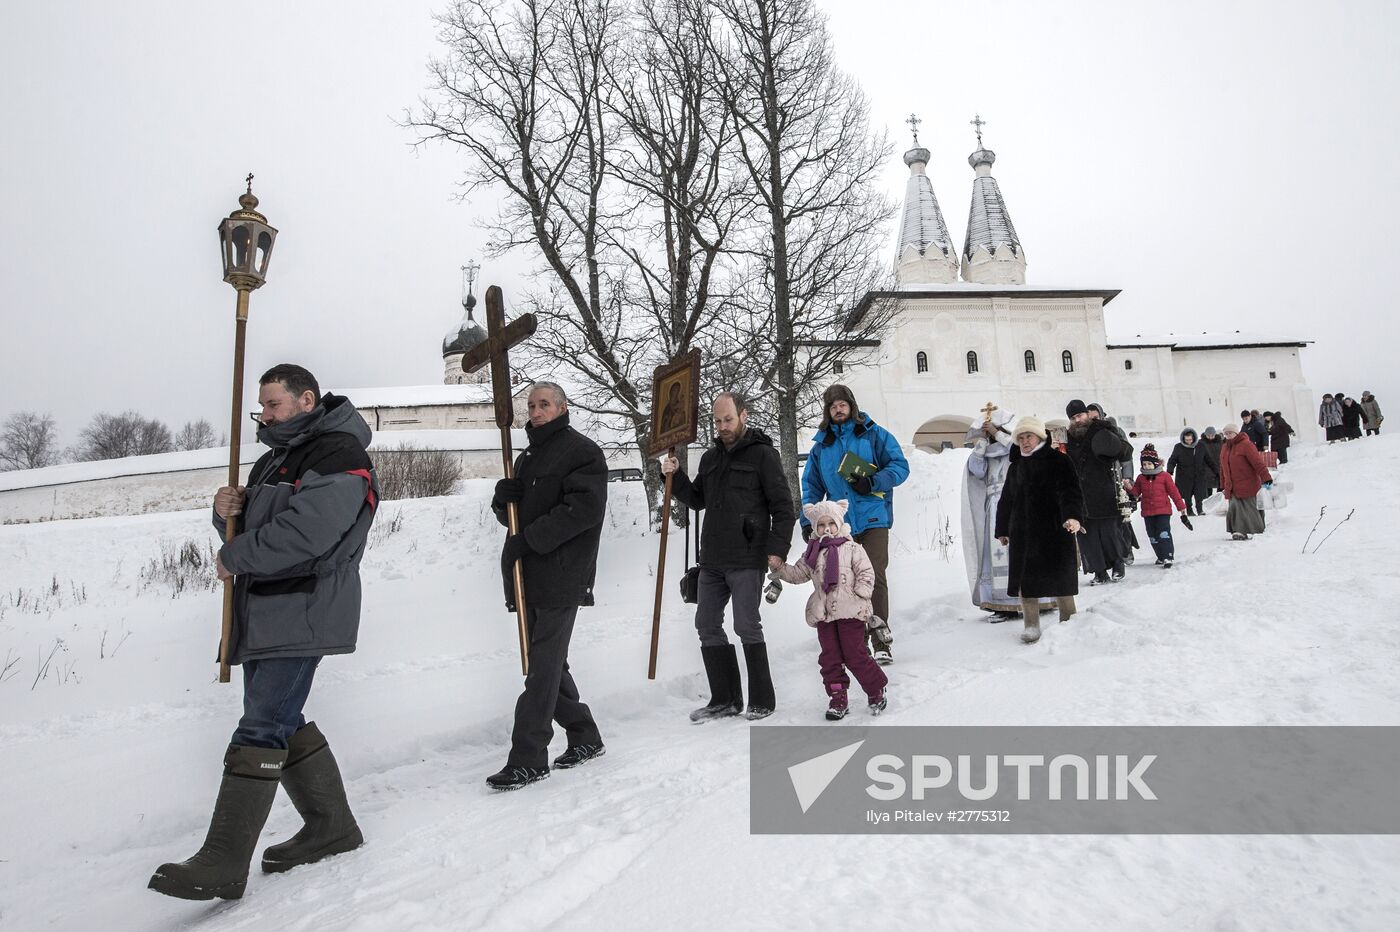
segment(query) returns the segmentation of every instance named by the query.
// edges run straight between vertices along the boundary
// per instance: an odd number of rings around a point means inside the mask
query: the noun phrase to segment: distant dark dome
[[[463,302],[466,315],[462,322],[445,335],[442,346],[443,357],[467,353],[488,339],[486,331],[475,321],[472,313],[476,302],[474,295],[469,294]]]

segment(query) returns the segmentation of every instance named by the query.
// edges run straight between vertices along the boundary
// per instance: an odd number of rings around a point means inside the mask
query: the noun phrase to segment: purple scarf
[[[832,553],[848,540],[844,537],[821,538],[814,536],[809,542],[802,559],[812,570],[816,570],[819,553],[824,550],[828,552],[822,580],[820,584],[821,591],[828,592],[838,584],[840,575],[839,558],[836,554]]]

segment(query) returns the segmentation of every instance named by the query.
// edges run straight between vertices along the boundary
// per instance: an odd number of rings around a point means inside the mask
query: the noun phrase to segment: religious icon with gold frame
[[[683,447],[695,441],[699,431],[699,389],[701,358],[699,350],[693,350],[656,369],[653,376],[652,391],[653,407],[647,456],[655,456],[677,447]]]

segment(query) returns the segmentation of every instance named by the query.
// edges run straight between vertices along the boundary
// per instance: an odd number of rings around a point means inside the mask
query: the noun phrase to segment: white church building
[[[880,302],[896,303],[886,336],[866,361],[850,364],[833,378],[850,386],[862,408],[904,443],[932,451],[961,445],[966,431],[989,401],[1018,415],[1035,414],[1052,426],[1065,425],[1064,408],[1071,398],[1100,403],[1124,430],[1147,436],[1175,435],[1188,425],[1198,431],[1238,421],[1241,409],[1280,411],[1304,442],[1317,439],[1313,396],[1302,372],[1301,355],[1309,340],[1240,332],[1186,335],[1142,335],[1110,343],[1105,332],[1105,309],[1122,291],[1102,288],[1037,288],[1026,284],[1027,258],[992,170],[996,155],[982,146],[980,118],[977,149],[968,159],[975,173],[967,231],[962,250],[956,250],[926,171],[931,152],[917,143],[903,156],[909,172],[895,267],[895,289],[866,293],[846,322],[851,330]]]

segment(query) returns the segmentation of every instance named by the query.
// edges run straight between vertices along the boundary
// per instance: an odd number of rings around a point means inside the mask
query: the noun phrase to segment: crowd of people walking
[[[216,529],[238,528],[216,555],[218,578],[233,581],[227,660],[243,667],[244,711],[225,754],[222,780],[205,843],[191,859],[160,865],[148,884],[160,893],[188,899],[239,898],[278,786],[284,788],[305,824],[291,839],[263,850],[262,870],[276,873],[354,849],[364,842],[326,736],[303,714],[320,660],[356,649],[360,602],[359,564],[381,494],[367,447],[371,433],[348,399],[324,393],[306,368],[284,364],[259,379],[259,440],[270,448],[253,468],[247,485],[218,489],[211,516]],[[871,716],[885,711],[894,638],[887,571],[897,489],[910,475],[899,441],[859,408],[848,386],[828,387],[801,481],[799,513],[774,441],[749,424],[749,404],[740,392],[721,392],[711,406],[714,435],[692,478],[673,455],[660,462],[678,500],[701,515],[694,624],[711,700],[690,715],[693,722],[770,716],[778,706],[759,609],[765,572],[772,592],[784,582],[813,585],[804,608],[831,721],[850,713],[850,680],[858,681]],[[1152,442],[1138,450],[1101,404],[1070,400],[1063,443],[1038,416],[1016,417],[990,403],[967,435],[963,533],[973,603],[1001,621],[1022,617],[1021,641],[1037,643],[1042,612],[1057,610],[1060,622],[1074,616],[1081,572],[1096,586],[1122,581],[1139,545],[1132,518],[1139,511],[1157,566],[1169,570],[1175,562],[1172,515],[1191,531],[1191,517],[1223,511],[1232,540],[1246,540],[1266,529],[1261,497],[1274,483],[1271,467],[1285,465],[1294,430],[1280,412],[1242,410],[1239,424],[1183,430],[1165,463]],[[493,491],[492,512],[508,530],[501,552],[501,578],[508,607],[523,597],[530,666],[518,698],[506,766],[485,779],[492,789],[517,789],[550,775],[549,746],[558,725],[568,740],[553,769],[573,768],[605,754],[602,734],[568,666],[569,645],[578,609],[594,603],[594,584],[607,499],[607,463],[599,446],[570,424],[567,394],[557,383],[537,382],[528,394],[528,445]],[[1365,391],[1359,401],[1339,393],[1324,396],[1318,421],[1330,443],[1379,433],[1383,417],[1376,397]],[[724,627],[726,610],[743,652],[743,667]],[[801,534],[801,553],[789,562],[795,530]]]
[[[1363,435],[1379,435],[1383,416],[1379,402],[1370,391],[1364,391],[1359,400],[1341,393],[1325,393],[1319,409],[1318,425],[1324,430],[1326,442],[1331,443],[1360,439]]]

